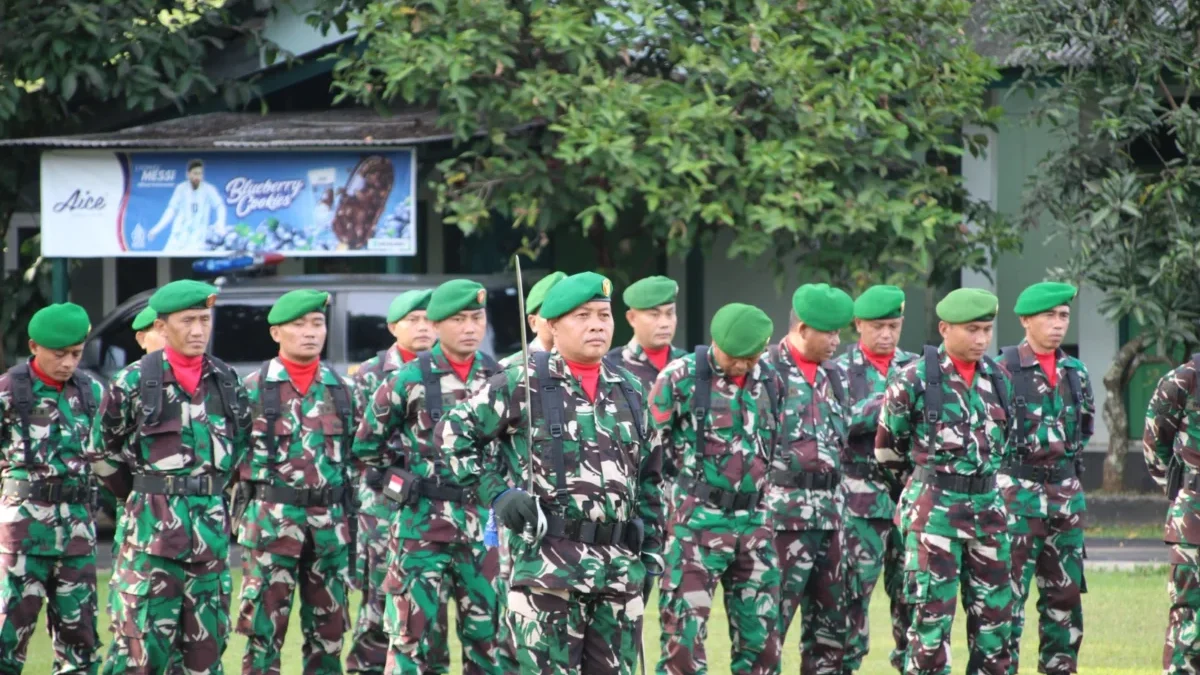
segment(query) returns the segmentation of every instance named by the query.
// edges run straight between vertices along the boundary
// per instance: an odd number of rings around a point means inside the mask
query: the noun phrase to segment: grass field
[[[1124,572],[1093,572],[1088,575],[1089,592],[1085,597],[1085,631],[1080,668],[1081,675],[1142,675],[1159,672],[1168,604],[1166,589],[1166,569],[1160,567]],[[885,596],[876,590],[871,620],[873,642],[871,652],[860,672],[869,675],[890,673],[887,658],[891,640]],[[710,673],[729,673],[729,645],[720,593],[709,626],[708,654]],[[50,675],[54,656],[45,629],[39,629],[31,641],[25,673],[29,675]],[[293,613],[283,657],[283,672],[301,672],[301,636],[297,611]],[[966,662],[965,622],[960,608],[954,628],[953,645],[954,672],[963,672]],[[785,647],[784,675],[800,672],[798,618]],[[226,673],[239,673],[245,639],[234,634],[224,658]],[[1022,672],[1036,672],[1036,633],[1036,629],[1026,632],[1021,648],[1025,657]],[[646,654],[652,665],[659,655],[658,621],[651,621],[646,630]],[[100,580],[101,604],[105,607],[109,576],[105,573]],[[108,618],[105,612],[101,625],[101,637],[106,649],[109,638]],[[454,640],[452,674],[461,672]],[[1034,598],[1030,597],[1028,616],[1035,616]],[[235,604],[240,581],[235,574]],[[657,608],[657,602],[652,598],[650,606]]]

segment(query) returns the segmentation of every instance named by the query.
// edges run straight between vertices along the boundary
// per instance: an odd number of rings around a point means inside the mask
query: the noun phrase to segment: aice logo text
[[[80,211],[98,211],[104,209],[106,205],[104,197],[99,195],[93,195],[88,191],[77,189],[73,193],[64,200],[55,204],[52,209],[56,213]]]

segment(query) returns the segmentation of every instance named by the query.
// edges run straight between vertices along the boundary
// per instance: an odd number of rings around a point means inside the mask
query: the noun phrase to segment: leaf
[[[68,101],[73,98],[76,91],[77,83],[77,79],[76,74],[72,72],[64,76],[61,82],[61,95],[63,99]]]

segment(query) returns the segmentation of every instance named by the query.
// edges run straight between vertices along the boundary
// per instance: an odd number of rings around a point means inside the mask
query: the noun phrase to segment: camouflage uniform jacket
[[[245,457],[250,481],[258,485],[299,489],[329,488],[353,484],[349,466],[349,441],[356,419],[346,421],[353,427],[346,430],[329,389],[340,383],[346,388],[355,411],[363,410],[363,402],[353,387],[324,363],[306,393],[302,396],[292,384],[287,370],[279,359],[268,361],[266,381],[279,383],[280,413],[273,430],[276,436],[274,457],[268,458],[267,421],[263,413],[263,395],[258,370],[245,377],[244,386],[253,415],[250,437],[250,450]],[[291,504],[269,503],[257,497],[249,502],[239,528],[238,541],[244,546],[276,555],[299,558],[306,539],[306,529],[335,529],[340,545],[348,543],[343,504],[305,507]],[[320,556],[332,554],[332,550],[316,550],[313,554]],[[314,542],[331,542],[327,537],[313,537]]]
[[[356,409],[361,419],[380,384],[393,373],[408,364],[403,363],[398,347],[394,343],[385,353],[382,360],[377,355],[363,362],[354,373],[354,382],[359,394],[357,400],[364,404]],[[358,484],[358,508],[360,513],[380,518],[389,518],[393,512],[394,503],[389,503],[380,490],[371,489],[359,479]],[[388,465],[396,458],[392,456],[399,444],[394,442],[383,449],[388,453]],[[354,461],[356,475],[361,474],[357,466],[360,462]]]
[[[187,477],[211,476],[214,480],[227,481],[233,470],[240,465],[249,442],[250,410],[243,387],[236,387],[235,419],[228,419],[208,355],[204,357],[201,382],[192,396],[179,385],[168,361],[163,359],[160,423],[143,434],[140,427],[142,360],[118,371],[100,408],[102,419],[93,426],[87,452],[95,472],[116,495],[127,492],[129,473]],[[226,561],[229,541],[229,517],[223,496],[142,494],[134,492],[127,501],[124,518],[126,538],[124,545],[146,554],[187,562]]]
[[[977,364],[974,382],[969,384],[962,379],[944,348],[939,348],[943,395],[942,423],[937,425],[934,447],[930,447],[930,429],[925,417],[925,358],[918,358],[896,373],[889,382],[881,411],[876,439],[876,457],[884,468],[904,469],[908,462],[940,472],[973,475],[994,475],[1004,461],[1008,415],[992,385],[987,364]],[[927,485],[913,477],[905,488],[896,517],[897,524],[914,531],[954,538],[973,538],[1005,531],[1007,526],[1006,508],[999,490],[970,495],[947,491],[935,485]],[[1000,370],[1002,384],[1007,390],[1005,400],[1011,400],[1011,385]]]
[[[619,357],[613,360],[619,365],[635,376],[640,382],[645,391],[651,391],[660,372],[645,354],[644,348],[634,338],[620,350]],[[685,351],[677,348],[672,345],[669,349],[667,364],[686,355]]]
[[[857,343],[834,360],[847,374],[847,396],[851,411],[847,429],[848,441],[842,458],[844,466],[854,463],[877,467],[875,455],[875,440],[881,408],[889,379],[917,356],[899,349],[895,351],[886,377],[867,361]],[[842,481],[846,515],[871,519],[893,519],[895,512],[895,506],[886,483],[879,478],[867,479],[844,475]]]
[[[1148,406],[1143,443],[1143,450],[1149,473],[1159,485],[1166,487],[1168,466],[1175,455],[1182,461],[1186,469],[1185,478],[1190,479],[1200,472],[1200,400],[1195,396],[1198,374],[1190,359],[1161,378]],[[1200,492],[1185,488],[1180,490],[1168,509],[1163,541],[1172,544],[1200,545]]]
[[[27,465],[20,418],[13,405],[11,378],[0,374],[0,478],[26,481],[59,480],[66,486],[86,487],[90,468],[83,451],[93,421],[83,409],[78,392],[71,382],[65,384],[61,393],[43,383],[32,373],[33,408],[29,418],[33,465]],[[94,553],[96,541],[94,521],[86,504],[54,504],[5,496],[0,498],[0,553],[51,556],[76,556]],[[101,383],[91,380],[92,398],[98,403],[102,400],[104,389]]]
[[[548,512],[570,519],[584,519],[600,522],[619,522],[642,518],[645,522],[644,554],[662,555],[661,453],[641,441],[635,424],[641,424],[626,405],[619,384],[623,379],[641,393],[634,377],[603,364],[594,402],[590,401],[558,352],[552,352],[549,363],[550,376],[562,386],[566,405],[562,435],[566,478],[565,511],[556,498],[556,476],[549,447],[550,431],[540,411],[540,394],[532,391],[533,420],[525,409],[524,370],[520,364],[490,378],[481,390],[446,414],[435,435],[459,485],[477,490],[483,504],[489,505],[511,484],[527,486],[529,471],[528,424],[532,424],[534,443],[539,451],[533,453],[534,494]],[[513,562],[511,587],[529,586],[592,593],[607,589],[615,593],[640,591],[645,569],[641,560],[624,547],[580,544],[566,539],[547,537],[531,547],[515,534],[511,537]],[[529,375],[531,383],[538,381],[531,363]]]
[[[775,365],[786,385],[784,392],[782,443],[771,468],[772,472],[830,473],[840,471],[849,411],[838,400],[826,367],[832,367],[841,379],[841,390],[846,391],[845,374],[835,363],[827,362],[817,368],[814,382],[810,384],[794,360],[785,339],[772,352],[776,359]],[[769,503],[776,530],[826,530],[841,529],[843,500],[841,489],[817,490],[784,487],[772,484],[769,490]]]
[[[747,376],[745,386],[740,387],[722,372],[709,350],[707,358],[712,375],[704,443],[697,443],[697,421],[692,411],[696,371],[696,356],[693,352],[669,363],[655,382],[648,407],[651,427],[650,442],[652,453],[661,456],[664,467],[672,467],[670,473],[727,491],[763,493],[767,490],[772,448],[777,445],[779,429],[778,416],[765,383],[765,378],[778,378],[778,373],[762,359]],[[674,512],[670,529],[674,537],[696,540],[706,548],[733,551],[738,537],[753,536],[768,540],[772,537],[769,512],[763,501],[758,508],[732,512],[714,508],[683,492],[678,492],[683,499]]]
[[[392,460],[384,450],[388,439],[399,432],[400,446],[407,460],[407,470],[419,477],[445,484],[454,483],[454,477],[434,441],[434,422],[428,410],[419,362],[411,362],[385,380],[375,393],[364,415],[354,443],[354,453],[361,462],[380,468],[386,468]],[[471,494],[467,504],[424,498],[400,510],[397,533],[400,538],[430,541],[482,541],[483,521],[488,513]],[[442,411],[445,416],[455,405],[479,390],[493,373],[487,369],[477,354],[464,383],[455,372],[438,344],[431,349],[432,372],[441,382]]]
[[[1069,466],[1083,450],[1091,435],[1094,412],[1093,391],[1089,375],[1083,363],[1059,350],[1057,362],[1057,387],[1052,388],[1033,351],[1025,340],[1017,347],[1022,369],[1032,374],[1034,396],[1025,403],[1024,430],[1013,429],[1009,436],[1007,451],[1011,462],[1040,467],[1057,468]],[[1086,504],[1080,479],[1076,477],[1050,484],[1015,478],[1001,473],[997,478],[1010,515],[1031,518],[1047,518],[1055,514],[1071,515],[1085,512]],[[1081,415],[1077,416],[1067,376],[1068,369],[1076,371],[1081,391]],[[1017,433],[1023,433],[1022,442],[1017,442]],[[1082,418],[1082,429],[1078,421]]]

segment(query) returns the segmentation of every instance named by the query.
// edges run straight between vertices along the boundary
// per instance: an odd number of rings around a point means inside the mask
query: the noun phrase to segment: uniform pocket
[[[324,437],[327,455],[330,461],[334,463],[341,463],[345,454],[343,446],[345,441],[345,429],[341,419],[336,416],[327,416],[321,419],[321,430]]]
[[[422,637],[428,629],[429,618],[421,610],[413,598],[411,579],[407,579],[398,593],[388,594],[385,599],[384,630],[393,638],[393,642],[403,651],[410,652],[416,649]]]
[[[116,634],[132,638],[144,638],[149,629],[148,616],[150,597],[150,584],[148,579],[130,570],[122,570],[117,573],[118,579],[116,588],[117,594],[113,609],[113,629]]]
[[[260,599],[263,589],[264,579],[254,576],[243,576],[242,589],[240,600],[238,616],[235,629],[240,635],[251,636],[256,634],[255,625],[258,611],[261,604]],[[268,632],[274,628],[267,626],[263,627]]]
[[[931,581],[931,574],[929,571],[917,570],[906,570],[904,573],[904,593],[907,604],[923,604],[929,600],[929,589]]]

